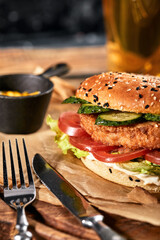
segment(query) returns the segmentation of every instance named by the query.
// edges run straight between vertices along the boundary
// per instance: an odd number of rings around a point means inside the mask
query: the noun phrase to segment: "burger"
[[[63,103],[74,104],[78,104],[78,108],[77,112],[66,112],[61,114],[58,121],[52,119],[49,115],[47,121],[52,130],[56,132],[55,141],[65,154],[70,150],[83,162],[86,167],[103,178],[116,183],[131,187],[139,186],[152,192],[160,192],[160,77],[145,75],[140,75],[118,72],[108,72],[97,75],[91,77],[82,82],[76,92],[75,96],[66,99]]]

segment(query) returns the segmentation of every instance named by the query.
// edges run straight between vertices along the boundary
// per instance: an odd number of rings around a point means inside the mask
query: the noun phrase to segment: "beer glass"
[[[107,33],[107,70],[112,71],[122,71],[140,73],[146,74],[147,73],[156,75],[156,74],[160,73],[160,0],[103,0],[103,8],[105,25]]]

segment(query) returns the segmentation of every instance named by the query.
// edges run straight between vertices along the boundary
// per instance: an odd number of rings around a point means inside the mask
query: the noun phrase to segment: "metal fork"
[[[15,209],[17,210],[17,218],[16,229],[18,230],[18,234],[14,236],[14,240],[30,240],[32,237],[32,233],[28,231],[27,231],[29,223],[28,223],[25,212],[25,207],[29,204],[35,199],[36,193],[29,161],[26,146],[24,139],[21,141],[23,141],[23,145],[25,158],[28,177],[29,186],[27,187],[25,183],[23,171],[22,166],[20,153],[17,139],[15,140],[16,144],[16,147],[17,157],[19,169],[20,181],[21,185],[19,188],[17,185],[16,175],[15,172],[14,161],[12,151],[11,142],[9,139],[9,149],[11,166],[12,180],[12,188],[10,188],[8,183],[7,166],[6,161],[5,146],[4,142],[2,143],[3,165],[3,170],[4,192],[4,201],[9,205]]]

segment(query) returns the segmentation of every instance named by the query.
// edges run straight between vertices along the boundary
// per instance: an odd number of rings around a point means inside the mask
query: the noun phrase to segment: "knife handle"
[[[125,240],[127,239],[121,236],[117,233],[114,231],[109,227],[102,222],[102,220],[98,220],[97,216],[94,217],[84,218],[82,221],[83,226],[88,227],[94,229],[99,236],[100,236],[101,240]],[[102,217],[101,214],[100,217]]]
[[[97,222],[93,221],[92,224],[93,222],[92,228],[96,231],[99,236],[100,236],[101,240],[125,240],[127,239],[123,237],[118,234],[109,227],[106,225],[101,221]]]

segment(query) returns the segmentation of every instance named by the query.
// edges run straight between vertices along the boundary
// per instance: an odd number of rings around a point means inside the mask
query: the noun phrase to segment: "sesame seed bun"
[[[76,91],[76,97],[83,99],[97,105],[104,107],[123,111],[139,113],[143,113],[160,114],[160,78],[158,77],[146,75],[140,75],[125,73],[120,73],[108,72],[93,76],[85,80]]]
[[[102,162],[97,160],[93,160],[86,158],[81,158],[81,160],[86,167],[90,170],[103,178],[108,180],[125,186],[132,187],[137,187],[135,186],[141,187],[151,192],[160,192],[160,178],[159,181],[159,186],[153,183],[151,184],[144,184],[144,181],[136,176],[129,175],[123,172],[112,167],[108,167],[107,165]]]

